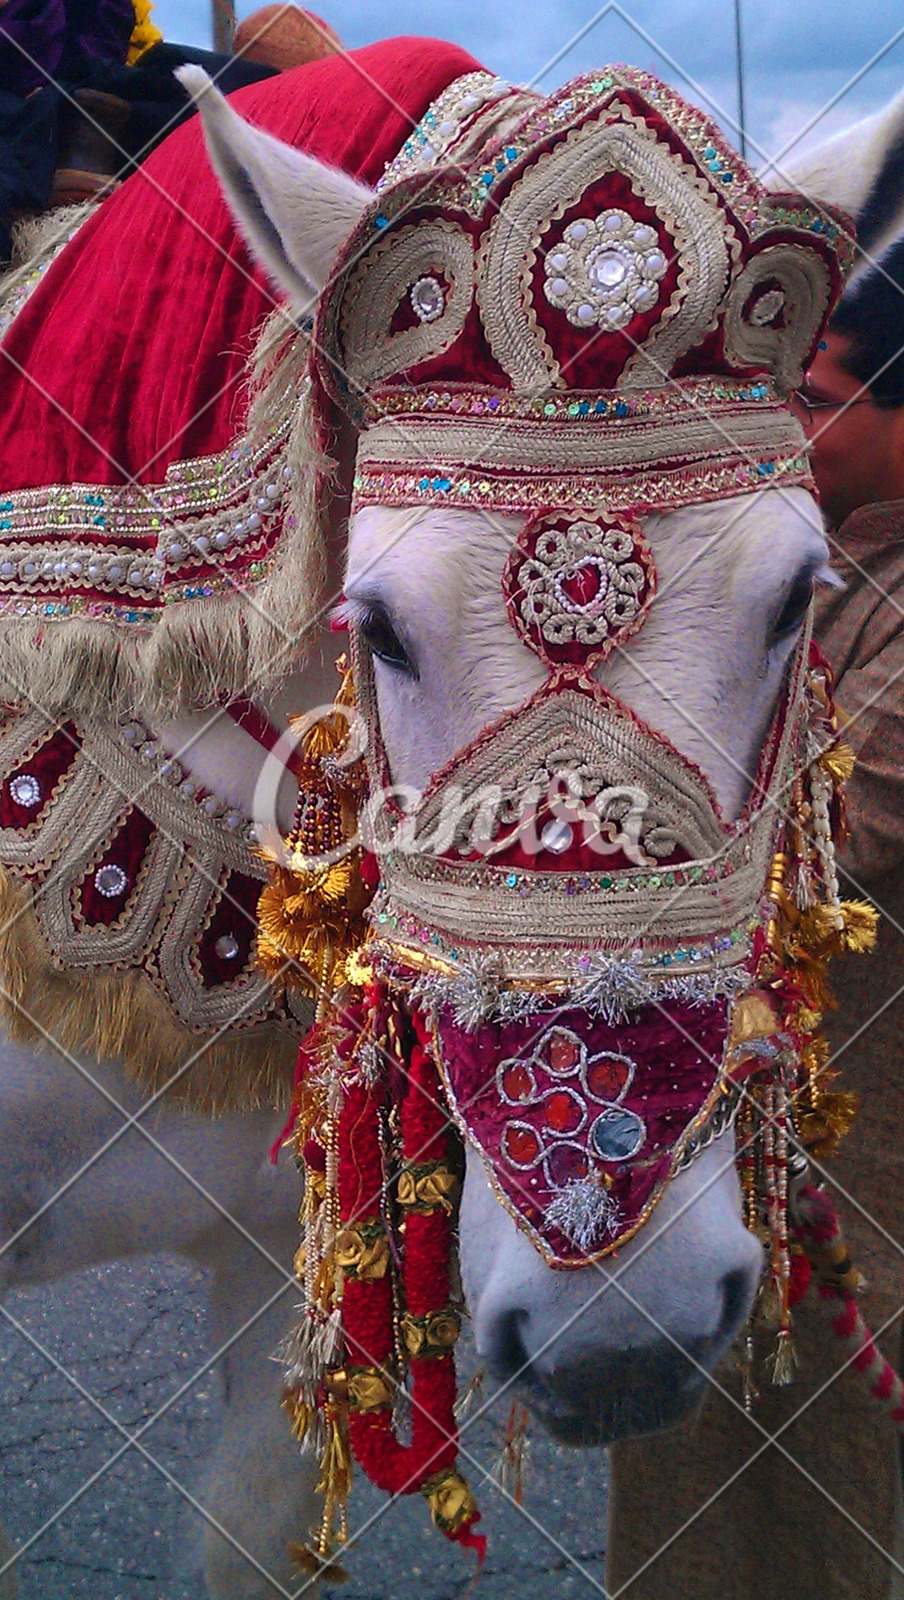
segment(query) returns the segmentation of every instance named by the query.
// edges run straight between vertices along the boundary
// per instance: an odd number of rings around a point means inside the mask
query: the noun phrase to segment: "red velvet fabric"
[[[8,775],[0,786],[0,828],[24,829],[37,821],[71,766],[80,748],[80,742],[74,724],[66,724],[58,730],[52,731],[44,743]],[[40,797],[35,805],[21,805],[14,797],[13,788],[16,778],[30,776],[38,782]]]
[[[532,277],[537,318],[554,348],[569,390],[614,389],[627,362],[661,319],[678,284],[680,256],[676,239],[672,237],[654,210],[642,201],[627,177],[611,171],[602,182],[591,187],[544,233]],[[551,307],[543,291],[546,258],[556,249],[570,223],[615,207],[624,209],[638,221],[650,225],[658,236],[659,244],[670,265],[660,282],[663,296],[652,311],[635,313],[624,329],[606,338],[588,338],[587,329],[573,326]]]
[[[695,1006],[666,1002],[644,1007],[628,1021],[614,1028],[579,1008],[562,1008],[517,1024],[485,1024],[468,1034],[443,1014],[436,1037],[448,1096],[513,1211],[520,1216],[551,1259],[574,1266],[631,1234],[670,1176],[675,1148],[710,1097],[718,1079],[727,1031],[727,1005]],[[549,1221],[546,1210],[569,1185],[589,1178],[605,1188],[614,1206],[611,1225],[587,1251]],[[640,1142],[622,1159],[601,1159],[593,1131],[610,1116],[621,1117],[623,1136],[633,1128]]]
[[[199,118],[177,129],[99,210],[52,266],[6,336],[0,367],[0,490],[76,481],[117,485],[132,476],[144,483],[161,482],[170,463],[223,449],[243,422],[245,401],[241,376],[253,331],[277,300],[237,236],[204,148]],[[403,37],[308,64],[235,93],[231,102],[250,122],[373,184],[430,104],[452,80],[480,65],[456,46]]]
[[[349,1412],[349,1431],[353,1453],[371,1481],[392,1494],[414,1493],[438,1472],[454,1467],[457,1454],[457,1428],[453,1410],[456,1392],[455,1364],[451,1352],[411,1357],[412,1427],[410,1444],[403,1444],[395,1437],[391,1411]],[[383,1089],[353,1083],[347,1088],[339,1125],[338,1171],[340,1210],[343,1223],[351,1226],[379,1215],[383,1175],[378,1129]],[[450,1295],[449,1264],[452,1235],[452,1219],[440,1208],[426,1213],[413,1209],[406,1214],[403,1271],[406,1309],[417,1317],[444,1309]],[[448,1140],[447,1117],[439,1095],[435,1066],[420,1038],[411,1048],[407,1089],[400,1107],[403,1163],[406,1169],[446,1158]],[[351,1370],[360,1365],[387,1366],[393,1351],[392,1284],[388,1275],[372,1280],[347,1279],[343,1293],[342,1313]]]
[[[139,808],[131,807],[106,851],[92,865],[75,892],[80,916],[87,925],[112,925],[124,910],[137,885],[142,866],[156,831],[153,823]],[[119,867],[126,876],[121,893],[104,895],[97,886],[97,873],[107,865]]]
[[[260,880],[238,872],[228,874],[217,908],[198,947],[198,960],[206,988],[214,988],[239,976],[247,970],[257,932],[256,910],[261,890]],[[216,946],[221,938],[233,938],[239,950],[231,957],[219,955]]]

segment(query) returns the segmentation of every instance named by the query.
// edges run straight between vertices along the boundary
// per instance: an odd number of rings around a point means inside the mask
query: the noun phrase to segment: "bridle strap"
[[[270,753],[289,771],[295,775],[299,757],[294,747],[288,751],[284,749],[287,730],[277,728],[258,705],[251,700],[240,698],[229,703],[224,709],[234,723],[253,738],[257,744]]]

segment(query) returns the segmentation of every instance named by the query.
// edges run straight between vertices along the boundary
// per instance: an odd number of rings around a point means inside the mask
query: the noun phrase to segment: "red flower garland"
[[[352,1270],[346,1277],[341,1307],[347,1349],[349,1396],[349,1436],[354,1456],[374,1484],[393,1495],[424,1491],[436,1523],[454,1542],[476,1549],[482,1562],[486,1540],[470,1531],[480,1516],[465,1483],[455,1472],[459,1435],[454,1415],[456,1372],[451,1348],[438,1348],[423,1340],[422,1353],[410,1353],[412,1416],[411,1443],[404,1446],[393,1433],[391,1368],[395,1352],[392,1278],[387,1270],[378,1276]],[[406,1215],[402,1280],[406,1315],[425,1328],[431,1318],[447,1312],[450,1286],[449,1263],[453,1241],[452,1206],[447,1194],[423,1185],[423,1178],[447,1176],[448,1124],[422,1018],[413,1018],[417,1038],[411,1047],[405,1094],[400,1106],[402,1177],[410,1175],[403,1203]],[[371,1085],[359,1080],[347,1087],[338,1126],[338,1191],[342,1226],[368,1238],[382,1230],[383,1155],[381,1141],[381,1114],[387,1094],[384,1080]]]

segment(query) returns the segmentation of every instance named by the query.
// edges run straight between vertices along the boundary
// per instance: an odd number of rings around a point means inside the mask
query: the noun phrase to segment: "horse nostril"
[[[745,1269],[737,1269],[726,1274],[722,1281],[722,1314],[719,1338],[731,1343],[741,1327],[747,1315],[755,1286],[755,1281]]]
[[[501,1381],[510,1381],[522,1375],[530,1365],[530,1359],[522,1337],[522,1329],[529,1317],[525,1310],[513,1310],[505,1313],[498,1321],[488,1364],[494,1376]]]

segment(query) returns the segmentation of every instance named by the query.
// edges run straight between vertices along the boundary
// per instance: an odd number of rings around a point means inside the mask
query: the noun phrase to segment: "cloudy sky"
[[[611,61],[625,61],[651,69],[718,114],[729,134],[737,114],[734,0],[614,0],[607,5],[588,0],[333,0],[314,2],[350,49],[400,33],[431,35],[459,43],[495,71],[519,83],[534,80],[549,90],[576,74]],[[818,118],[806,139],[809,145],[879,107],[904,87],[904,15],[899,0],[870,0],[869,5],[848,0],[741,0],[750,160],[758,167],[764,154],[774,155]],[[171,41],[209,45],[211,0],[156,0],[154,19]],[[257,7],[238,0],[240,18]]]

